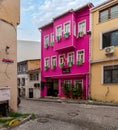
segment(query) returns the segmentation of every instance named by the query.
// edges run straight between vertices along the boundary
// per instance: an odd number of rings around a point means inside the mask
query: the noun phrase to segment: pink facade
[[[88,32],[90,29],[89,30],[90,20],[90,8],[93,6],[89,4],[86,5],[76,10],[70,10],[67,12],[53,19],[53,22],[50,23],[41,27],[41,45],[42,43],[41,49],[42,53],[41,60],[41,75],[42,87],[42,91],[41,93],[42,97],[49,96],[56,96],[65,97],[64,91],[63,88],[63,83],[66,83],[68,88],[70,83],[71,83],[72,87],[74,87],[78,85],[82,87],[82,98],[86,99],[88,98],[89,78],[90,65],[89,61],[90,41]],[[54,33],[54,37],[53,39],[53,35]]]

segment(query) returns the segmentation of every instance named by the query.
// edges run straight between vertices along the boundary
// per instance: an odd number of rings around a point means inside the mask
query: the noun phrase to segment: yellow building
[[[92,30],[91,49],[91,68],[90,89],[92,99],[103,101],[118,102],[118,0],[110,0],[96,7],[91,10],[92,22]]]
[[[10,107],[13,111],[17,111],[17,26],[20,22],[20,0],[1,0],[0,3],[0,89],[2,92],[2,89],[6,87],[10,88],[10,101],[9,103]],[[3,99],[7,97],[5,97],[1,95]],[[1,98],[0,100],[2,100]]]

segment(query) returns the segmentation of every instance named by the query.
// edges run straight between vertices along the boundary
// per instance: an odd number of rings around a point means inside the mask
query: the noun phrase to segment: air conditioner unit
[[[105,46],[104,51],[106,55],[114,53],[114,46],[109,46],[111,47],[106,47]]]

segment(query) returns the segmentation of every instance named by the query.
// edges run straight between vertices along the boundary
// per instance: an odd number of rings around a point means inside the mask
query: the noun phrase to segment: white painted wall
[[[24,60],[39,59],[41,58],[41,46],[40,42],[34,41],[28,41],[22,40],[18,40],[17,43],[17,62],[24,61]]]

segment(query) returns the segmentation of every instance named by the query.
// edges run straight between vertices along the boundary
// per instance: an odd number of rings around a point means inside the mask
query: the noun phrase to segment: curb
[[[44,99],[46,98],[42,99],[44,98],[37,99],[25,98],[27,100],[37,101],[48,102],[62,103],[68,103],[72,104],[70,103],[75,104],[80,104],[93,105],[97,105],[101,106],[99,105],[104,106],[111,106],[118,107],[118,103],[102,102],[89,100],[84,101],[86,100],[82,101],[78,101],[65,99]]]

